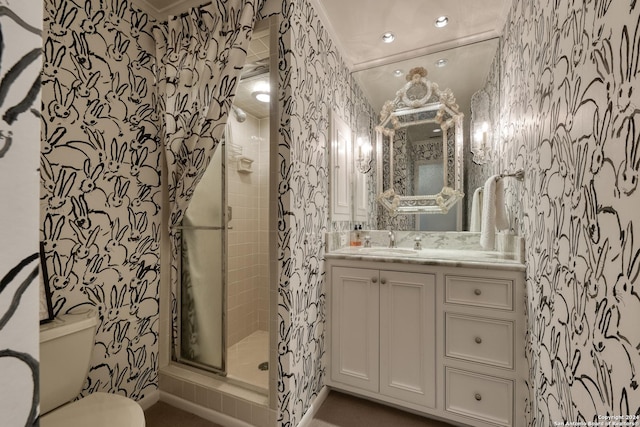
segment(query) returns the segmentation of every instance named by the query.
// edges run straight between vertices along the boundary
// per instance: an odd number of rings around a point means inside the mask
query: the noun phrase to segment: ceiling
[[[424,66],[429,72],[429,79],[438,83],[440,88],[451,88],[464,112],[471,96],[482,84],[497,49],[497,40],[504,24],[512,0],[398,0],[394,1],[370,0],[309,0],[317,12],[338,49],[375,110],[379,112],[385,100],[392,99],[405,82],[404,73],[415,66]],[[208,0],[133,0],[137,5],[160,19],[183,12]],[[443,28],[436,28],[434,20],[443,15],[449,17],[449,24]],[[383,43],[380,36],[388,30],[396,35],[394,43]],[[439,58],[445,58],[449,61],[446,67],[439,69],[432,64]],[[266,0],[270,10],[277,10],[279,0]],[[397,69],[404,71],[401,77],[393,77],[391,72]],[[242,106],[248,110],[253,107]]]
[[[349,68],[355,71],[394,61],[495,37],[499,35],[512,0],[401,0],[397,1],[381,0],[310,0],[343,56]],[[132,0],[139,6],[161,19],[184,12],[189,8],[205,3],[210,0]],[[444,15],[451,19],[446,27],[439,29],[435,27],[434,22],[438,17]],[[392,31],[397,36],[393,43],[386,44],[381,41],[382,33]],[[278,2],[281,0],[267,0],[267,5]],[[268,9],[279,10],[277,6]]]

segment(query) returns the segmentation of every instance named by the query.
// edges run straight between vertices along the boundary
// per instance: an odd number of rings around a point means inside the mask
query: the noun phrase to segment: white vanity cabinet
[[[331,357],[331,380],[353,387],[426,407],[435,407],[435,276],[430,274],[361,268],[339,267],[332,267],[331,298],[331,342],[333,351]]]
[[[523,267],[455,266],[434,262],[393,262],[344,257],[327,257],[327,320],[330,337],[328,354],[329,374],[326,382],[332,387],[446,420],[456,424],[480,427],[499,426],[509,427],[524,425],[525,378],[527,373],[524,344],[525,326],[524,312],[525,302]]]

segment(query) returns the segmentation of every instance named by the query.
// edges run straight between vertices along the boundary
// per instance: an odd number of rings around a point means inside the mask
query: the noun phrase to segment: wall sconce
[[[489,94],[484,90],[479,90],[471,97],[471,124],[470,128],[471,132],[471,151],[473,155],[473,162],[479,165],[487,164],[491,159],[493,147],[492,128],[492,112]]]
[[[355,161],[357,170],[361,173],[364,174],[368,173],[371,169],[372,151],[372,145],[368,136],[358,136],[356,140],[356,152]]]
[[[473,155],[473,161],[477,164],[482,165],[487,163],[490,159],[491,150],[490,143],[490,127],[488,122],[485,121],[481,122],[477,122],[473,124],[474,134],[473,132],[474,137],[471,145],[471,151]]]

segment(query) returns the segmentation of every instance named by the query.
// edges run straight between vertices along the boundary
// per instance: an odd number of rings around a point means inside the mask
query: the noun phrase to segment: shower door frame
[[[231,218],[231,212],[228,203],[227,191],[228,185],[227,181],[226,166],[227,161],[226,154],[226,143],[228,135],[228,127],[230,124],[225,125],[224,137],[216,149],[222,150],[220,154],[221,158],[221,202],[222,208],[220,209],[221,221],[221,226],[210,227],[206,226],[200,227],[189,227],[190,229],[217,230],[221,230],[221,276],[222,280],[221,287],[222,300],[221,321],[221,367],[219,368],[187,359],[182,357],[182,284],[183,273],[182,258],[183,239],[182,230],[186,228],[182,226],[177,227],[181,230],[180,237],[180,254],[178,261],[179,280],[176,298],[177,308],[177,320],[178,322],[175,358],[178,363],[190,366],[225,377],[227,376],[227,293],[228,249],[227,244],[229,227],[228,222]]]
[[[277,326],[278,299],[277,294],[280,266],[278,259],[279,242],[278,235],[279,201],[278,202],[279,168],[281,157],[278,141],[280,137],[280,113],[279,96],[272,96],[270,101],[269,138],[269,167],[268,190],[270,195],[268,202],[268,236],[269,302],[268,324],[269,342],[269,369],[277,369],[278,363],[277,345],[279,341]],[[182,367],[187,370],[237,385],[243,389],[252,390],[249,384],[216,373],[196,363],[188,363],[178,358],[180,325],[174,322],[171,305],[176,304],[177,321],[181,322],[180,297],[177,293],[174,300],[171,290],[171,279],[168,268],[162,268],[161,272],[160,287],[160,319],[170,319],[159,323],[159,356],[160,372],[176,375],[182,380],[187,380],[181,374],[171,370],[171,366]],[[279,30],[282,20],[280,14],[273,14],[256,22],[254,31],[266,29],[270,30],[269,50],[270,84],[274,93],[280,93],[280,75],[278,71],[279,51]],[[277,375],[269,374],[268,388],[267,392],[268,408],[276,411],[278,406]],[[161,234],[161,264],[168,266],[171,259],[171,244],[166,233]],[[168,206],[169,200],[167,190],[168,184],[166,159],[163,155],[163,203]],[[223,322],[226,331],[228,325],[227,304],[227,293],[225,287]],[[169,209],[163,209],[163,224],[169,224]],[[181,257],[178,258],[176,267],[181,270]],[[225,350],[225,370],[229,360]],[[225,349],[227,340],[227,336],[225,331]],[[226,260],[224,267],[226,272],[227,267]],[[236,392],[230,391],[231,396]]]

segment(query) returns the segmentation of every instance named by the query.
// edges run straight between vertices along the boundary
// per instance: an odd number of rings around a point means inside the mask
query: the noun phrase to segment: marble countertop
[[[466,267],[523,271],[526,270],[524,264],[512,254],[495,251],[491,251],[468,249],[457,249],[427,248],[419,250],[408,248],[398,248],[376,247],[367,248],[356,246],[351,246],[329,251],[324,255],[328,259],[345,259],[397,263],[432,265],[439,265],[451,267]]]

